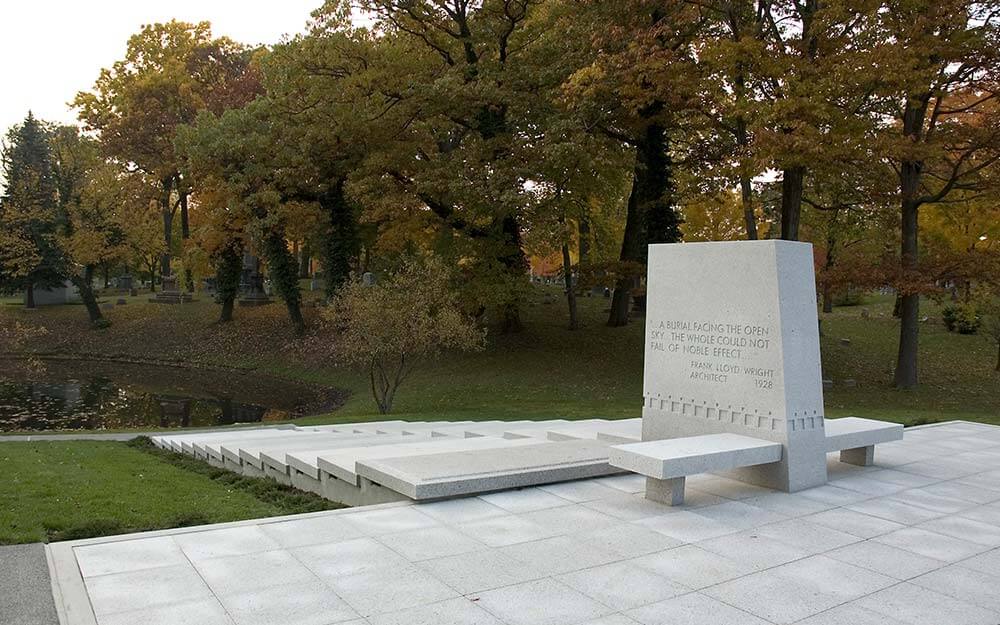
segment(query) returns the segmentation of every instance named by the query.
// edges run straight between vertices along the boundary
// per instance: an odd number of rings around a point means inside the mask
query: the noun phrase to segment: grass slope
[[[75,539],[140,531],[265,517],[333,508],[338,506],[319,497],[281,486],[272,481],[246,478],[210,467],[206,464],[157,450],[152,452],[148,440],[137,445],[89,441],[0,443],[0,464],[4,469],[4,478],[0,483],[0,544]]]

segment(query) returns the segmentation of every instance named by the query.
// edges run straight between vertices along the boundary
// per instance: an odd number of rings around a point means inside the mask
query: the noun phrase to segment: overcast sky
[[[322,4],[322,0],[249,1],[245,0],[98,0],[92,3],[73,0],[0,0],[0,132],[21,121],[30,108],[38,117],[51,121],[72,122],[77,117],[67,104],[79,90],[90,90],[102,67],[107,67],[124,56],[127,38],[144,24],[167,21],[173,18],[192,22],[211,21],[213,33],[251,44],[278,42],[284,34],[293,35],[303,31],[311,11]]]

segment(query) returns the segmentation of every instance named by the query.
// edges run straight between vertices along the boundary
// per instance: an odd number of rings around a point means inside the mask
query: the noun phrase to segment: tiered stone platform
[[[410,501],[313,514],[47,545],[62,625],[255,625],[636,625],[997,625],[1000,613],[1000,427],[954,422],[910,429],[903,440],[878,445],[872,467],[841,463],[837,453],[827,455],[829,483],[790,494],[711,474],[690,476],[684,505],[672,507],[644,498],[645,478],[623,474],[426,503]],[[340,433],[356,440],[416,437],[415,424],[358,424],[365,431]],[[295,430],[282,433],[302,439],[336,432]],[[444,427],[452,441],[464,426],[423,425],[422,431]],[[217,444],[203,439],[198,443],[218,464]],[[543,424],[536,440],[547,446],[548,434]],[[262,443],[274,430],[249,436]],[[346,464],[340,456],[330,466]]]
[[[412,499],[429,500],[620,473],[624,470],[608,465],[611,445],[641,440],[641,418],[615,421],[596,419],[572,422],[562,420],[502,422],[414,422],[394,421],[326,426],[247,429],[188,434],[180,433],[152,437],[158,447],[184,453],[247,476],[268,477],[349,505],[367,505]]]

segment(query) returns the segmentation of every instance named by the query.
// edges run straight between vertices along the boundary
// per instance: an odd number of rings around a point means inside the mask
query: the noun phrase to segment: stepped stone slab
[[[350,448],[334,453],[318,456],[318,466],[319,470],[351,483],[360,484],[360,479],[357,473],[357,463],[380,458],[394,458],[429,455],[460,451],[509,448],[538,443],[532,439],[507,439],[495,437],[452,438],[434,437],[425,442],[394,445],[384,445],[360,448]]]
[[[315,448],[287,453],[280,449],[270,452],[261,452],[261,459],[264,465],[278,471],[288,472],[293,469],[316,480],[320,480],[320,472],[318,462],[320,456],[330,454],[349,449],[361,449],[371,446],[380,446],[415,443],[421,441],[428,441],[439,438],[433,436],[431,431],[419,434],[400,434],[396,435],[386,434],[380,435],[355,442],[351,441],[344,441],[339,445],[329,443]]]
[[[302,441],[289,442],[283,438],[266,438],[253,440],[251,449],[263,449],[277,446],[288,447],[298,447],[305,444],[322,442],[355,439],[362,435],[333,432],[323,432],[321,433],[314,433],[310,436],[304,437]],[[242,463],[241,453],[248,445],[244,440],[236,443],[228,442],[219,446],[224,459],[238,465]]]
[[[340,434],[339,436],[319,435],[313,439],[309,438],[292,442],[259,444],[255,441],[251,444],[244,444],[237,447],[239,460],[243,464],[249,464],[255,467],[262,468],[261,452],[265,452],[273,456],[282,452],[307,451],[314,449],[331,447],[350,444],[354,445],[377,444],[381,441],[387,441],[394,440],[402,435],[374,434]]]
[[[388,458],[362,461],[357,464],[358,475],[417,500],[432,499],[613,474],[622,471],[608,464],[609,445],[601,441],[580,440],[560,442],[545,442],[513,448],[455,452],[413,457]]]
[[[548,440],[596,439],[616,443],[627,443],[641,441],[642,427],[642,422],[640,418],[615,421],[609,421],[601,420],[597,423],[588,423],[580,425],[573,424],[548,430]]]
[[[259,436],[272,435],[278,431],[296,431],[292,425],[272,428],[218,431],[190,433],[167,434],[151,437],[152,441],[159,446],[181,452],[185,443],[189,450],[194,442],[201,440],[209,440],[216,438],[241,434],[251,436]]]

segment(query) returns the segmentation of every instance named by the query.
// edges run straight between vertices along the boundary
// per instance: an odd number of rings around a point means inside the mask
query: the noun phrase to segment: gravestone
[[[243,293],[237,303],[242,307],[254,307],[267,305],[273,302],[264,286],[264,280],[259,267],[260,263],[258,258],[249,252],[244,252],[243,267],[241,279]]]
[[[161,290],[148,300],[153,303],[164,304],[178,304],[191,302],[195,300],[189,293],[180,290],[176,276],[173,274],[162,276]]]
[[[133,288],[133,276],[130,274],[125,274],[118,277],[116,283],[117,288],[122,291],[127,292],[131,292]]]
[[[806,243],[772,240],[752,241],[649,245],[643,417],[643,441],[731,432],[784,444],[781,462],[735,470],[731,477],[766,487],[795,491],[827,482],[823,398],[812,247]]]

